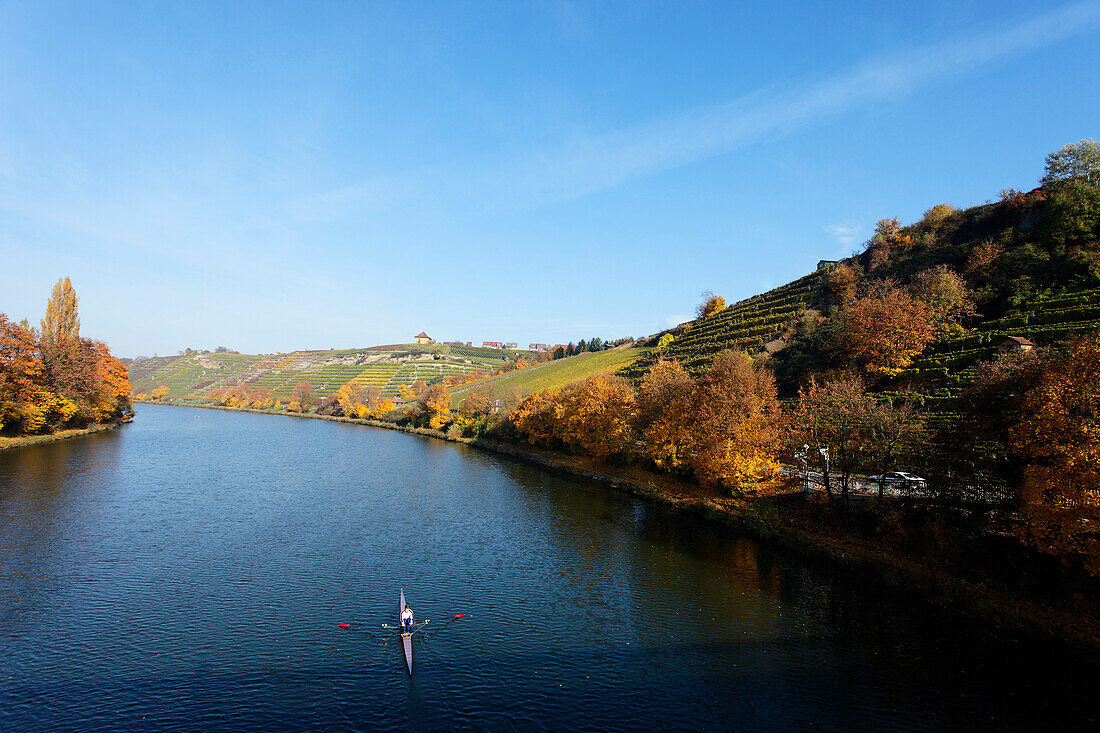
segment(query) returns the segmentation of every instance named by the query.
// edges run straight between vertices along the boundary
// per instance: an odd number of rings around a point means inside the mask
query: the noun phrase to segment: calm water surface
[[[1005,730],[1095,729],[1098,671],[1056,649],[999,635],[867,582],[770,551],[716,527],[689,521],[600,487],[468,448],[396,433],[326,422],[143,405],[136,423],[109,434],[0,453],[0,730],[329,730],[418,729]],[[379,627],[393,618],[402,586],[420,617],[466,617],[417,640],[415,676],[407,676],[398,639]]]

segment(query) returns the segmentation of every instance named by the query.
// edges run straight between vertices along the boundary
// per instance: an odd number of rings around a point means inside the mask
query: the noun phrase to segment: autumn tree
[[[947,265],[940,265],[923,271],[915,279],[912,288],[913,294],[925,304],[931,324],[940,338],[944,338],[960,330],[959,325],[962,320],[976,315],[973,299],[964,279]]]
[[[635,392],[626,380],[616,375],[601,373],[564,387],[558,395],[561,411],[560,438],[569,447],[590,456],[601,458],[628,453],[634,438],[632,427],[635,402]]]
[[[934,328],[926,305],[887,280],[858,300],[842,313],[841,337],[843,348],[869,374],[893,376],[903,371],[934,337]]]
[[[78,346],[80,324],[77,312],[78,300],[69,278],[65,276],[55,284],[48,302],[46,314],[40,323],[40,350],[47,377],[53,383],[60,381],[61,373],[72,359]]]
[[[1025,395],[1020,422],[1010,431],[1010,447],[1023,459],[1024,467],[1021,487],[1022,511],[1028,522],[1028,539],[1041,550],[1054,553],[1074,552],[1086,554],[1093,573],[1100,573],[1100,537],[1086,529],[1100,519],[1100,504],[1095,495],[1100,482],[1100,335],[1091,335],[1074,339],[1066,352],[1051,357],[1042,365],[1037,384]]]
[[[43,375],[42,363],[35,357],[36,347],[34,335],[29,329],[19,324],[11,323],[5,314],[0,313],[0,430],[13,427],[21,432],[28,432],[24,427],[30,408],[29,401],[41,386]]]
[[[379,419],[395,410],[395,405],[392,399],[388,398],[383,398],[371,407],[370,416],[375,419]]]
[[[250,403],[250,391],[246,386],[240,385],[234,385],[226,390],[223,397],[222,404],[229,407],[236,407],[247,408]]]
[[[150,394],[151,398],[156,401],[159,401],[164,398],[168,395],[170,391],[168,387],[164,385],[160,385],[152,390]]]
[[[660,360],[647,371],[640,382],[637,399],[636,431],[644,438],[645,456],[658,467],[668,470],[679,469],[690,454],[696,433],[694,420],[696,382],[677,361]]]
[[[712,291],[708,290],[699,294],[702,299],[696,309],[696,315],[698,319],[703,319],[713,314],[724,310],[726,306],[724,298],[716,295]]]
[[[842,308],[855,298],[860,279],[860,274],[856,269],[844,262],[831,270],[826,286],[837,306]]]
[[[560,424],[563,413],[556,394],[546,390],[526,396],[507,416],[515,430],[523,436],[529,444],[551,448],[560,444]]]
[[[425,389],[418,400],[421,405],[428,420],[428,426],[433,429],[439,429],[451,421],[450,412],[452,404],[450,393],[444,385],[439,383]]]
[[[774,378],[768,370],[755,366],[746,355],[726,350],[716,355],[708,373],[700,378],[695,394],[695,436],[688,462],[700,483],[738,491],[750,483],[774,477],[778,471],[779,427],[780,413]]]
[[[946,203],[942,203],[934,206],[925,211],[920,221],[920,224],[931,229],[937,229],[943,225],[948,219],[959,211],[957,207],[951,205]]]
[[[531,444],[552,447],[562,446],[594,457],[624,456],[630,452],[634,439],[633,424],[635,400],[634,390],[624,378],[608,374],[598,374],[568,385],[557,392],[544,391],[529,396],[521,401],[509,414],[509,419],[513,425]]]
[[[260,409],[269,409],[273,407],[275,402],[274,397],[274,393],[272,389],[265,387],[258,387],[251,393],[250,400],[253,408]]]
[[[835,491],[831,480],[835,474],[840,480],[841,505],[846,509],[852,473],[871,458],[873,440],[870,425],[874,401],[866,392],[863,381],[853,375],[846,375],[824,383],[811,380],[810,384],[802,389],[786,420],[788,444],[792,451],[800,451],[805,445],[805,456],[808,463],[820,469],[826,494],[832,499]]]
[[[316,399],[313,387],[311,383],[307,381],[302,381],[297,384],[291,392],[290,399],[292,403],[297,403],[298,407],[297,411],[306,412],[312,406]]]
[[[419,398],[427,390],[428,386],[422,379],[416,379],[411,386],[411,391],[414,397]]]
[[[995,264],[1004,253],[1004,248],[999,242],[992,238],[987,238],[975,246],[969,254],[965,268],[965,273],[972,277],[988,277],[993,273]]]
[[[416,395],[412,389],[410,389],[408,385],[402,384],[398,386],[398,395],[401,399],[406,401],[411,400],[416,398]]]

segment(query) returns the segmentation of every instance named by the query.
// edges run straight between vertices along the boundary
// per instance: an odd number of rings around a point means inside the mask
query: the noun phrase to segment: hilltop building
[[[432,343],[432,339],[423,331],[413,338],[416,344],[428,344]]]

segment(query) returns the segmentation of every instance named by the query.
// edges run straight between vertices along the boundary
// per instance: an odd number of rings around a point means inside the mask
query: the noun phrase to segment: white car
[[[902,472],[892,472],[885,474],[885,478],[881,475],[868,476],[867,482],[877,484],[884,483],[888,487],[903,487],[909,489],[924,490],[927,486],[927,480],[923,478],[910,473]]]

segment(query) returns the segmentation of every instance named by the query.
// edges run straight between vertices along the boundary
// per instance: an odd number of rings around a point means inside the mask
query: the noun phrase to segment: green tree
[[[1100,143],[1091,138],[1065,145],[1058,150],[1047,155],[1044,175],[1039,181],[1044,185],[1080,178],[1090,185],[1100,184]]]

